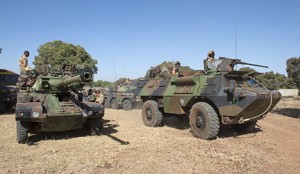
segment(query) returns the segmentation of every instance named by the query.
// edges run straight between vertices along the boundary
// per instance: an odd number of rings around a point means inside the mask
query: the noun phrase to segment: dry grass
[[[143,125],[140,110],[125,111],[107,109],[105,117],[106,123],[103,136],[85,136],[81,131],[67,132],[50,136],[44,133],[33,136],[35,144],[31,146],[16,143],[15,123],[13,115],[0,115],[0,130],[3,134],[0,138],[0,173],[298,173],[300,164],[300,138],[299,134],[300,128],[299,119],[292,118],[274,114],[269,114],[265,119],[258,122],[257,132],[238,136],[234,138],[232,130],[228,127],[222,128],[219,138],[210,142],[196,138],[191,135],[188,125],[180,123],[174,118],[165,119],[165,126],[158,128],[150,128]]]

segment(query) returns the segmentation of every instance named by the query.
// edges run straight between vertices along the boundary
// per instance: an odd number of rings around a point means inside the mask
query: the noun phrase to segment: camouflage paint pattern
[[[93,72],[88,69],[82,69],[78,72],[68,73],[68,75],[63,75],[63,73],[54,74],[50,72],[38,75],[35,84],[31,87],[23,88],[18,93],[18,101],[16,105],[15,116],[16,114],[16,121],[27,122],[32,124],[35,129],[34,131],[64,131],[82,128],[87,120],[95,118],[101,119],[104,115],[104,108],[102,104],[83,101],[82,100],[80,89],[82,82],[89,82],[93,80]],[[64,68],[61,72],[65,72]]]
[[[139,96],[137,96],[136,89],[137,91],[137,86],[133,84],[124,84],[116,87],[110,88],[104,93],[104,103],[106,102],[110,103],[105,107],[110,107],[114,109],[117,109],[122,108],[125,110],[129,110],[133,108],[137,108],[138,106],[142,104],[142,102]]]
[[[223,124],[238,124],[250,121],[254,121],[262,118],[273,109],[273,108],[281,98],[281,94],[275,91],[271,91],[264,87],[258,82],[247,75],[250,72],[236,71],[233,70],[236,59],[221,58],[223,63],[219,65],[219,69],[202,71],[202,70],[194,72],[194,75],[182,76],[178,76],[151,78],[148,80],[140,81],[140,92],[139,94],[144,103],[148,100],[153,100],[158,103],[158,107],[162,109],[164,113],[181,115],[189,113],[193,105],[198,102],[206,102],[214,108],[218,114]],[[230,84],[230,80],[234,81],[235,87],[234,92],[229,92]],[[255,84],[250,85],[250,81]]]

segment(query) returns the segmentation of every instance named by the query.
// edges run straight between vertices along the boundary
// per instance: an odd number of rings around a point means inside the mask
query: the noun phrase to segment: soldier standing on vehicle
[[[177,61],[176,60],[175,65],[172,70],[172,76],[176,76],[177,75],[178,76],[179,75],[179,71],[180,63],[181,62]]]
[[[22,73],[22,71],[26,71],[28,68],[28,58],[30,54],[29,51],[25,50],[23,56],[20,57],[19,62],[20,69],[20,73]]]
[[[25,85],[26,87],[26,83],[28,79],[27,71],[31,69],[31,68],[28,67],[28,58],[30,54],[29,55],[29,51],[25,50],[23,56],[20,57],[19,62],[20,72],[19,81],[19,85],[24,87]]]

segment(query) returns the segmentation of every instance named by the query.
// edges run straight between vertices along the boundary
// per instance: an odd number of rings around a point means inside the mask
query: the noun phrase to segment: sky
[[[20,0],[0,0],[0,47],[3,51],[0,55],[0,68],[8,69],[19,73],[18,60],[25,50],[30,51],[29,66],[34,67],[32,63],[34,59],[38,54],[38,47],[46,43],[58,40],[83,47],[97,62],[98,71],[94,78],[96,80],[114,81],[121,77],[134,78],[143,77],[148,69],[165,61],[180,61],[181,65],[188,66],[194,69],[203,69],[203,61],[206,57],[209,50],[214,50],[217,57],[238,58],[245,62],[269,66],[269,69],[251,67],[261,72],[273,71],[286,75],[286,60],[292,57],[300,57],[300,0],[179,0],[64,0],[53,0],[49,1],[31,0],[26,1]]]

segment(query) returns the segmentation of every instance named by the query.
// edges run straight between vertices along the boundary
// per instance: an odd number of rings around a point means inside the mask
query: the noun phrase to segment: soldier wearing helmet
[[[179,61],[176,61],[174,66],[172,70],[172,75],[174,76],[178,76],[179,75],[179,71],[180,63]]]
[[[215,54],[213,50],[212,50],[208,52],[207,57],[207,61],[211,61],[215,60],[214,56],[215,58]]]
[[[207,69],[212,70],[217,70],[219,65],[220,63],[221,65],[222,61],[221,59],[215,59],[215,52],[212,50],[208,52],[207,57],[205,61]]]

